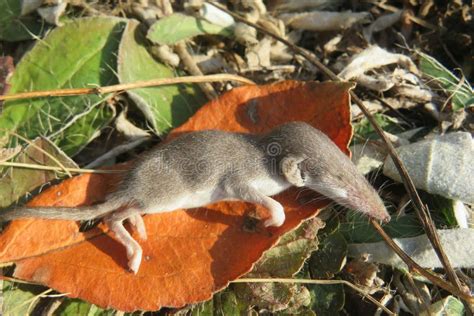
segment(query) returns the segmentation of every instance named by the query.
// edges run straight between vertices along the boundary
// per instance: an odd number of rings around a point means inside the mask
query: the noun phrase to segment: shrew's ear
[[[283,174],[289,183],[290,182],[293,186],[301,187],[305,185],[305,178],[303,170],[301,168],[301,162],[306,159],[303,157],[298,157],[290,156],[282,159],[281,164],[281,169]]]

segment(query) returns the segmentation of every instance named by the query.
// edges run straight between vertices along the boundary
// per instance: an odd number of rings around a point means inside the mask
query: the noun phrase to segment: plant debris
[[[0,0],[0,203],[3,208],[21,204],[33,197],[32,205],[74,205],[99,201],[120,180],[120,171],[153,146],[184,132],[209,128],[258,133],[285,121],[304,120],[327,132],[344,151],[354,130],[351,147],[353,161],[377,188],[393,218],[383,229],[417,261],[452,281],[435,256],[415,210],[384,145],[359,107],[349,102],[348,89],[354,91],[395,146],[433,220],[433,228],[440,230],[442,246],[461,281],[461,288],[473,293],[469,240],[473,226],[472,139],[474,124],[472,6],[465,1],[429,1],[254,0],[210,1],[195,0],[119,1],[35,1]],[[318,214],[317,208],[327,202],[310,193],[291,190],[282,195],[290,222],[283,228],[265,235],[256,224],[266,211],[258,206],[231,202],[208,206],[205,211],[181,211],[144,217],[156,237],[145,244],[144,278],[139,280],[124,272],[124,252],[99,223],[16,221],[6,225],[0,237],[2,263],[16,263],[2,271],[6,278],[15,277],[52,287],[21,283],[11,279],[3,282],[3,314],[60,315],[86,314],[109,315],[121,311],[166,309],[161,314],[305,314],[309,315],[407,313],[418,315],[462,315],[472,301],[463,302],[439,284],[427,282],[412,271],[407,271],[400,259],[378,241],[382,240],[365,218],[341,208],[329,208]],[[237,87],[236,82],[228,80],[135,88],[104,93],[100,88],[112,85],[204,74],[229,74],[247,78],[258,86]],[[1,97],[23,92],[88,87],[94,94],[44,97],[1,101]],[[285,282],[227,283],[245,274],[245,278],[284,278]],[[360,295],[340,284],[309,284],[316,279],[351,281]],[[314,58],[348,83],[318,83],[329,79]],[[230,217],[225,224],[215,218]],[[76,171],[87,173],[69,178]],[[231,15],[243,17],[250,25]],[[317,213],[318,217],[299,223]]]

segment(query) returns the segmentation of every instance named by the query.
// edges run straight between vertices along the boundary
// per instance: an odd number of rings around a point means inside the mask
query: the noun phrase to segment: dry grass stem
[[[158,86],[185,83],[202,83],[209,82],[232,81],[238,82],[240,83],[254,85],[254,82],[246,78],[240,76],[228,74],[213,74],[215,75],[195,76],[188,76],[173,78],[153,79],[155,80],[141,81],[102,87],[90,88],[64,89],[48,90],[27,92],[8,95],[0,95],[0,101],[36,98],[43,97],[49,97],[70,96],[92,94],[105,94],[115,92],[120,92],[133,89]]]
[[[405,187],[409,194],[425,231],[429,238],[452,284],[446,282],[440,278],[431,274],[428,270],[423,269],[414,263],[399,247],[396,252],[405,262],[410,268],[414,268],[413,264],[415,264],[417,269],[421,270],[423,275],[428,275],[433,279],[437,280],[436,284],[452,293],[457,295],[462,293],[462,297],[468,301],[472,301],[473,297],[465,293],[457,276],[441,246],[435,226],[430,217],[429,213],[421,199],[407,171],[395,150],[394,146],[384,133],[383,129],[379,126],[374,117],[367,109],[361,100],[354,91],[350,91],[352,101],[358,105],[386,146],[389,153],[397,169],[400,173]],[[221,5],[212,1],[207,1],[218,7],[233,17],[238,21],[254,27],[259,31],[287,45],[296,53],[302,56],[315,66],[332,80],[337,81],[342,81],[336,74],[322,63],[314,56],[305,50],[255,24],[228,10]],[[386,235],[392,242],[388,244],[395,250],[393,241]],[[384,231],[377,222],[378,227],[377,231]],[[371,221],[374,226],[375,221]]]
[[[0,166],[4,166],[11,167],[21,168],[37,170],[60,171],[67,171],[71,173],[91,173],[104,174],[123,173],[123,170],[103,170],[91,169],[73,168],[69,168],[65,167],[64,169],[61,167],[32,164],[12,162],[0,162]]]

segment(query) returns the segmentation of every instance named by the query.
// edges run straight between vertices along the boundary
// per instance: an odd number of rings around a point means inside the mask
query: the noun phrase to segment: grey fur
[[[104,203],[83,207],[32,207],[12,208],[0,213],[0,222],[8,221],[20,218],[27,218],[32,217],[36,218],[55,219],[78,220],[92,220],[101,217],[117,208],[121,206],[120,204],[115,204],[113,199]]]
[[[390,218],[382,202],[375,191],[350,161],[325,134],[305,123],[299,122],[292,122],[280,126],[265,135],[255,135],[212,130],[189,133],[156,148],[143,155],[124,178],[117,191],[109,195],[104,203],[89,207],[71,208],[24,208],[8,211],[0,216],[1,221],[24,217],[35,217],[80,220],[104,217],[105,221],[119,240],[126,247],[130,269],[136,273],[140,264],[142,251],[138,244],[123,227],[123,221],[127,219],[135,226],[141,238],[146,239],[146,232],[140,214],[160,213],[181,208],[192,208],[224,200],[241,200],[263,205],[268,209],[271,215],[264,226],[279,226],[284,223],[285,215],[282,205],[270,197],[293,185],[309,187],[334,200],[338,203],[366,214],[377,219],[386,221]]]

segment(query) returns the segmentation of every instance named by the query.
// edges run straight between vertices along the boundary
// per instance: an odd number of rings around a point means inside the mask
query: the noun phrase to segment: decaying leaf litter
[[[351,6],[338,1],[234,1],[224,4],[235,13],[307,50],[344,79],[357,82],[356,91],[395,144],[423,148],[444,147],[448,150],[406,150],[409,154],[402,156],[407,165],[426,165],[427,160],[439,161],[439,169],[427,169],[426,176],[412,175],[419,188],[433,193],[422,193],[423,201],[428,204],[437,227],[447,229],[446,235],[459,236],[457,227],[469,229],[471,221],[472,180],[462,176],[472,174],[468,156],[472,156],[472,87],[472,39],[468,32],[472,15],[469,6],[456,1],[444,6],[431,1],[399,3],[362,2]],[[83,2],[24,8],[19,1],[1,1],[0,34],[2,51],[1,78],[2,90],[11,93],[32,90],[111,85],[115,83],[149,79],[152,69],[158,69],[154,77],[210,74],[226,72],[240,75],[262,84],[291,79],[306,81],[328,80],[316,67],[281,43],[247,25],[237,22],[213,5],[190,0],[184,4],[159,1],[155,4],[91,4]],[[0,123],[2,127],[34,140],[41,135],[83,167],[104,156],[103,165],[130,160],[155,143],[171,129],[180,125],[205,103],[210,91],[219,95],[235,86],[231,81],[202,86],[185,85],[140,89],[123,94],[39,99],[34,102],[28,100],[4,103]],[[463,308],[461,301],[453,296],[440,295],[435,286],[413,278],[407,271],[370,261],[370,256],[360,254],[351,260],[344,251],[334,255],[334,249],[381,240],[363,218],[337,210],[324,212],[327,229],[318,236],[319,246],[296,276],[289,274],[283,276],[295,279],[343,278],[354,282],[395,312],[422,313],[428,307],[431,313],[440,313],[440,306],[461,315]],[[288,286],[269,284],[262,288],[249,282],[245,291],[232,285],[208,302],[187,307],[186,312],[238,313],[244,311],[281,311],[289,313],[334,313],[359,309],[369,312],[378,308],[341,286],[315,285]],[[397,216],[386,228],[392,237],[402,239],[423,235],[403,187],[385,176],[389,163],[382,145],[356,105],[352,105],[353,149],[359,165],[381,190],[382,196]],[[54,304],[55,299],[31,299],[32,295],[26,288],[4,281],[4,307],[27,306],[30,313],[57,308],[56,313],[92,310],[106,313],[84,302],[66,299],[60,304]],[[7,193],[11,204],[36,186],[38,192],[44,190],[26,177],[23,192]],[[1,141],[5,148],[14,148],[23,143],[10,133],[2,132]],[[132,144],[134,137],[145,137],[125,153],[118,156],[109,154],[115,147]],[[27,44],[38,35],[52,52],[41,60],[39,56],[44,55],[39,40],[29,52]],[[126,36],[132,25],[131,18],[141,21],[141,33],[127,41]],[[449,134],[464,132],[466,141],[445,142],[442,134]],[[84,62],[79,63],[64,48],[76,49]],[[469,284],[470,270],[461,270],[460,279]],[[15,177],[18,169],[7,168],[1,174]],[[452,182],[464,188],[467,195],[449,186],[442,186]],[[249,118],[259,122],[258,112],[249,108]],[[46,73],[35,72],[35,64],[50,70]],[[456,250],[456,239],[451,238],[446,246]],[[326,263],[321,259],[328,256],[340,258]],[[186,15],[177,23],[169,23],[179,15]],[[64,178],[67,174],[61,171],[55,177]],[[9,60],[12,56],[15,61],[14,70]],[[328,297],[335,297],[333,302],[324,301]],[[418,145],[431,141],[436,145]],[[47,161],[33,159],[39,165]],[[361,275],[372,270],[370,277]],[[267,276],[276,277],[270,269]],[[135,67],[125,68],[131,62]],[[158,135],[151,138],[144,134]]]

